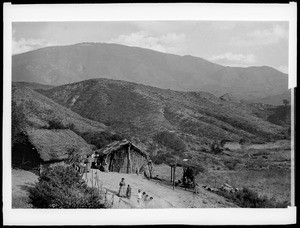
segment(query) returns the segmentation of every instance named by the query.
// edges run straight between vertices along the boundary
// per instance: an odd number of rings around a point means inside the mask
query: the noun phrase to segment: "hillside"
[[[287,101],[291,102],[291,92],[292,91],[288,90],[283,93],[275,95],[273,95],[257,99],[252,100],[249,102],[254,103],[262,103],[274,105],[282,105],[284,99],[289,100]]]
[[[192,151],[197,153],[203,149],[208,148],[211,142],[215,140],[219,141],[223,139],[231,141],[238,141],[242,138],[248,139],[254,142],[261,142],[284,138],[285,127],[273,124],[260,118],[255,113],[257,108],[244,104],[223,100],[211,94],[204,92],[179,92],[170,90],[166,90],[123,81],[104,79],[94,79],[71,84],[60,86],[47,90],[37,90],[37,91],[86,118],[103,123],[113,130],[119,131],[128,138],[135,140],[139,143],[144,145],[148,150],[152,146],[155,135],[166,131],[172,133],[182,140],[187,146],[186,151]]]
[[[43,128],[48,127],[50,120],[56,120],[60,122],[65,126],[72,124],[80,131],[84,132],[87,131],[105,131],[107,127],[103,124],[84,118],[68,109],[56,103],[52,100],[33,90],[25,84],[19,83],[13,83],[12,92],[12,101],[15,105],[19,112],[22,112],[24,119],[21,121],[26,125],[33,128]],[[41,86],[38,87],[41,88]]]
[[[270,67],[250,67],[246,68],[234,67],[226,67],[212,63],[201,58],[190,56],[182,56],[167,54],[145,49],[114,44],[92,43],[82,43],[77,45],[50,47],[12,56],[12,75],[13,81],[17,81],[34,82],[49,85],[62,85],[94,78],[104,78],[115,79],[139,83],[165,89],[170,89],[180,91],[204,91],[212,93],[217,96],[221,96],[227,93],[231,93],[240,100],[241,99],[249,100],[283,93],[287,90],[288,76]]]

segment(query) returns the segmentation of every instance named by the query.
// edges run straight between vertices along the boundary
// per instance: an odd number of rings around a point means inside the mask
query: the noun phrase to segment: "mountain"
[[[219,140],[224,139],[233,141],[237,141],[242,138],[246,138],[253,141],[264,141],[283,138],[284,128],[281,126],[273,124],[261,118],[257,117],[254,106],[223,100],[207,92],[182,92],[170,90],[166,90],[134,83],[117,80],[105,79],[93,79],[80,82],[55,87],[51,89],[37,91],[47,97],[86,118],[103,123],[112,129],[117,130],[129,138],[138,138],[142,141],[152,140],[156,134],[167,131],[174,133],[187,144],[207,145],[214,140]]]
[[[76,45],[49,47],[12,56],[12,75],[13,81],[19,81],[32,82],[56,86],[96,78],[102,78],[115,79],[139,83],[165,89],[170,89],[180,91],[204,91],[212,93],[217,96],[221,96],[227,93],[232,93],[238,100],[242,99],[249,100],[283,93],[287,89],[288,83],[288,76],[270,67],[250,67],[246,68],[234,67],[225,67],[197,57],[168,54],[146,49],[115,44],[93,43],[81,43]]]

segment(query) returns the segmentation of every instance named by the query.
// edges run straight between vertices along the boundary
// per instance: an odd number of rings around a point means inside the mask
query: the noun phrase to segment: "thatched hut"
[[[121,141],[116,141],[94,152],[99,153],[99,162],[103,164],[107,164],[107,167],[110,172],[131,173],[141,173],[148,170],[148,155],[131,142],[127,140]]]
[[[82,155],[91,154],[92,150],[89,144],[88,144],[79,136],[70,130],[64,129],[57,130],[37,129],[30,129],[26,131],[27,141],[19,145],[14,146],[12,153],[12,162],[14,166],[25,167],[28,169],[36,169],[40,172],[46,167],[53,164],[62,163],[72,155]]]

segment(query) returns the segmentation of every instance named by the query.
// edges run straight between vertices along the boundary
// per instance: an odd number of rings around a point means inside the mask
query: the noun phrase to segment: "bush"
[[[108,132],[86,132],[82,133],[78,132],[74,132],[77,133],[79,135],[88,143],[96,146],[98,149],[103,147],[114,141],[118,141],[123,140],[123,137],[119,135],[115,134],[112,134]]]
[[[173,150],[176,153],[174,154],[180,155],[185,149],[185,145],[183,141],[179,138],[178,138],[176,134],[171,132],[165,131],[158,133],[153,137],[153,140],[166,147]]]
[[[224,165],[230,170],[234,170],[236,166],[239,162],[239,160],[238,159],[234,159],[232,160],[228,160],[224,161]]]
[[[245,208],[285,208],[288,206],[288,202],[278,202],[274,199],[269,199],[266,197],[261,197],[255,192],[247,188],[243,188],[243,189],[234,193],[230,193],[225,191],[218,191],[218,194],[224,196],[224,197],[229,199],[233,202],[237,204],[239,206]]]
[[[86,185],[84,181],[76,171],[70,166],[57,165],[53,167],[42,173],[37,184],[36,183],[35,187],[29,190],[29,200],[33,207],[38,208],[105,208],[102,198],[96,188],[91,188]]]
[[[156,165],[157,164],[161,164],[170,162],[170,160],[172,160],[174,156],[170,153],[161,153],[159,152],[154,161]]]

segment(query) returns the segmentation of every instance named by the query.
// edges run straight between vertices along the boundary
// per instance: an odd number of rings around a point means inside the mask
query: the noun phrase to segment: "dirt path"
[[[149,196],[154,198],[154,202],[151,208],[202,208],[231,207],[235,207],[237,206],[227,201],[223,198],[213,193],[209,192],[204,189],[200,189],[199,195],[197,195],[190,191],[185,190],[181,188],[177,188],[173,191],[172,187],[161,183],[159,181],[149,180],[141,176],[134,174],[113,173],[109,173],[101,172],[98,170],[91,170],[93,171],[87,174],[88,181],[88,185],[92,186],[91,178],[98,176],[103,187],[109,192],[108,197],[109,201],[114,195],[113,208],[145,208],[145,205],[139,206],[137,202],[137,193],[140,188],[142,192],[146,192]],[[130,184],[132,189],[132,195],[131,199],[121,198],[117,196],[119,183],[122,177],[126,178],[125,179],[126,185]],[[96,186],[96,182],[94,179],[94,187]],[[84,179],[86,178],[84,174]]]
[[[37,182],[38,178],[38,176],[29,171],[14,169],[12,169],[12,207],[15,208],[26,208],[30,207],[29,203],[28,202],[28,190],[34,186],[35,182]]]

